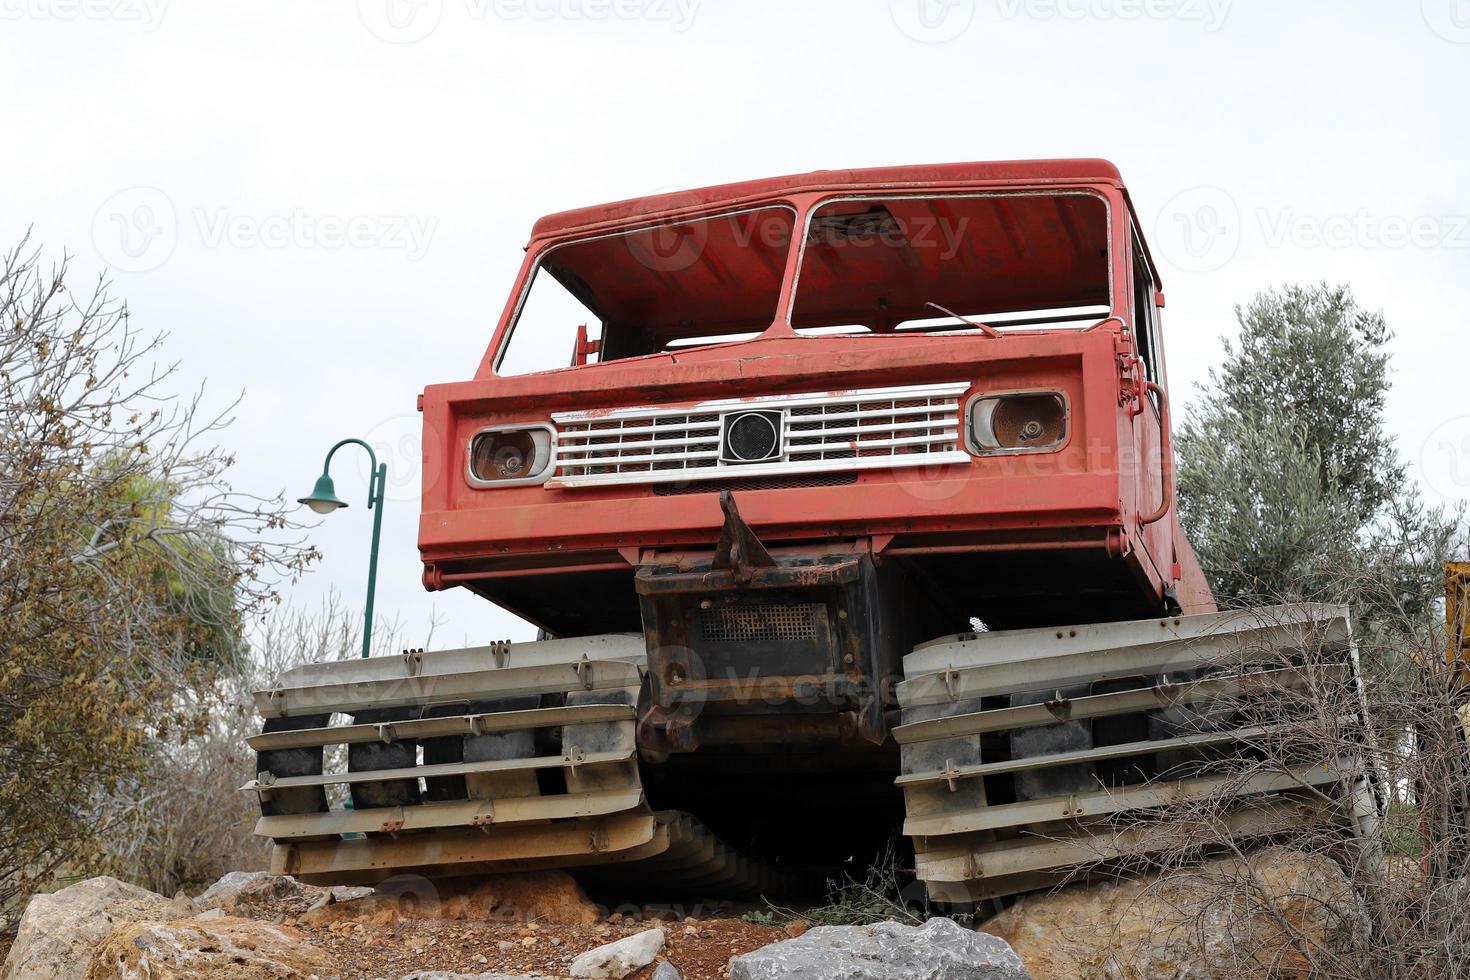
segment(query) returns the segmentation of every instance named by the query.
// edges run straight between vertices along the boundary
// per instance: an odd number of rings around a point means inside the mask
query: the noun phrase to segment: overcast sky
[[[1218,336],[1234,331],[1233,305],[1272,283],[1326,279],[1350,282],[1365,305],[1384,310],[1398,333],[1389,424],[1435,500],[1470,497],[1470,341],[1465,313],[1470,292],[1470,0],[539,0],[0,0],[0,242],[14,242],[28,225],[51,251],[70,250],[83,273],[109,269],[141,328],[169,332],[167,355],[182,362],[181,390],[204,381],[216,405],[247,394],[227,441],[237,453],[239,488],[305,494],[333,440],[358,434],[385,448],[390,472],[378,601],[416,643],[437,616],[436,645],[527,635],[527,627],[467,593],[425,594],[416,550],[418,394],[426,384],[469,378],[484,350],[535,218],[550,211],[660,191],[821,168],[1059,156],[1106,156],[1122,167],[1161,262],[1169,304],[1164,326],[1172,387],[1185,394],[1219,358]],[[344,455],[335,469],[339,491],[354,505],[312,531],[326,558],[292,593],[308,606],[333,586],[355,607],[363,598],[367,546],[366,463]]]

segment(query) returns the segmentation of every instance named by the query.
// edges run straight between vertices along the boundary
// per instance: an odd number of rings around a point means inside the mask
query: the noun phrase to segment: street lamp
[[[368,452],[372,469],[369,482],[368,508],[374,511],[374,515],[363,633],[362,658],[370,657],[376,575],[387,468],[386,464],[379,465],[371,445],[361,439],[349,438],[336,443],[327,454],[321,476],[317,480],[311,495],[297,499],[316,513],[325,515],[349,505],[337,497],[333,481],[329,473],[332,458],[339,449],[350,444],[359,445]]]

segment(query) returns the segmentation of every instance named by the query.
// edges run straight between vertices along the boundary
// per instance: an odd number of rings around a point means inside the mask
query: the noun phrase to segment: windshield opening
[[[796,215],[784,205],[652,227],[558,246],[541,260],[500,351],[495,371],[502,375],[522,374],[754,338],[774,322]]]
[[[792,309],[792,325],[801,334],[825,329],[833,333],[979,334],[981,324],[998,330],[1085,329],[1110,316],[1109,212],[1105,200],[1088,192],[1050,194],[954,195],[830,200],[811,213]]]

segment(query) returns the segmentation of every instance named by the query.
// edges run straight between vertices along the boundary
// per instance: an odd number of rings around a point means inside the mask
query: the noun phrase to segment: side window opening
[[[795,220],[795,209],[785,205],[772,206],[650,226],[573,241],[554,247],[541,258],[507,335],[501,341],[494,372],[504,377],[733,342],[758,336],[774,322]],[[579,343],[579,329],[584,324],[586,343]]]
[[[1134,330],[1138,356],[1143,363],[1147,380],[1157,383],[1161,383],[1157,329],[1156,289],[1151,271],[1144,257],[1141,243],[1134,237],[1133,285]]]
[[[516,322],[516,342],[505,347],[497,371],[505,375],[516,375],[568,367],[574,363],[580,327],[584,327],[590,346],[600,345],[603,337],[603,321],[562,282],[542,266],[536,272]],[[601,359],[599,353],[588,353],[586,363],[595,363]]]

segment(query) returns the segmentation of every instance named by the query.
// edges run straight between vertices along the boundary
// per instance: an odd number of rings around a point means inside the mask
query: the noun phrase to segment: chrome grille
[[[717,401],[675,410],[646,408],[553,415],[558,432],[555,469],[548,486],[571,487],[616,484],[661,483],[727,478],[740,479],[791,474],[963,463],[970,457],[961,449],[959,399],[968,385],[951,384]],[[721,419],[725,414],[753,410],[778,411],[782,413],[782,455],[776,460],[747,464],[721,461]]]

